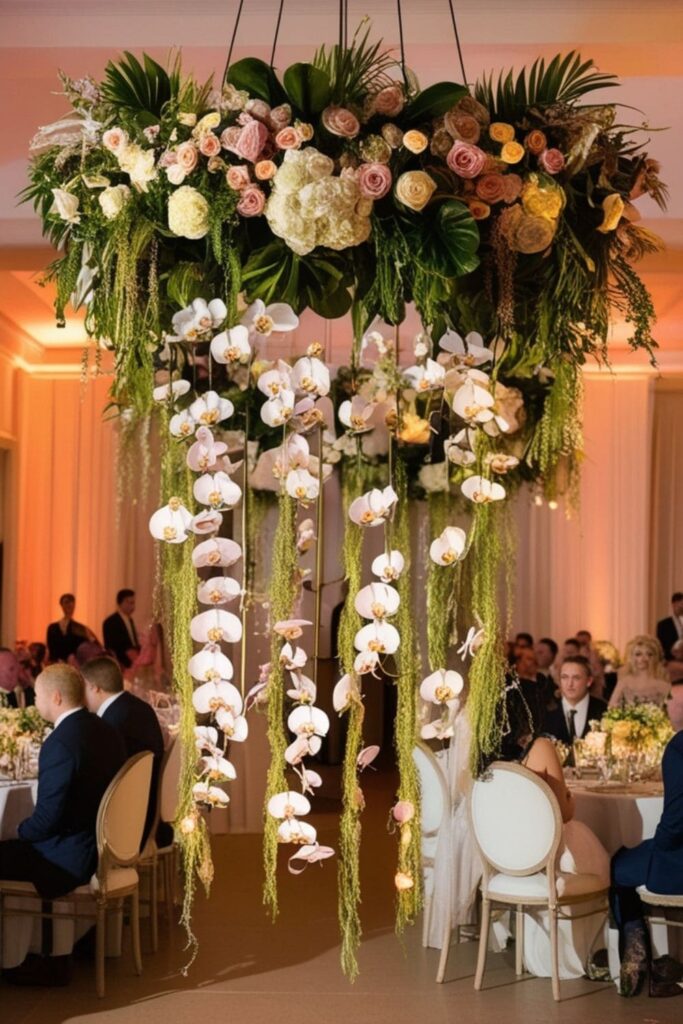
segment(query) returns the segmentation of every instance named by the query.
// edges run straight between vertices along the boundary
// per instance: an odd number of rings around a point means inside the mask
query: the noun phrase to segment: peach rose
[[[402,87],[398,84],[392,84],[379,91],[375,96],[373,102],[374,111],[379,114],[388,117],[395,117],[402,111],[405,104],[405,97]]]
[[[461,112],[456,109],[446,113],[444,117],[444,126],[451,136],[455,139],[475,144],[479,141],[481,131],[479,123],[475,117]]]
[[[449,168],[462,178],[471,179],[477,177],[482,173],[487,157],[483,150],[472,144],[460,141],[456,141],[448,153],[446,160]]]
[[[413,154],[418,154],[422,152],[427,148],[429,141],[426,135],[422,132],[415,130],[410,130],[403,135],[402,145]]]
[[[242,158],[252,163],[256,162],[261,152],[268,137],[268,130],[262,122],[258,120],[253,120],[242,126],[236,148],[236,153]]]
[[[384,164],[375,162],[373,163],[364,163],[359,167],[357,179],[360,193],[366,198],[375,200],[380,199],[389,192],[392,182],[392,175],[390,169]]]
[[[489,127],[489,136],[494,141],[503,144],[513,141],[515,137],[515,131],[513,126],[507,123],[501,122],[492,122]]]
[[[360,132],[360,125],[356,116],[350,111],[345,108],[333,106],[325,109],[322,115],[322,121],[323,125],[328,132],[333,135],[345,138],[353,138]]]
[[[535,155],[541,154],[547,147],[547,139],[543,131],[539,129],[534,129],[528,133],[524,140],[524,144],[528,151]]]
[[[259,180],[269,180],[273,178],[276,173],[277,168],[274,162],[270,160],[261,160],[255,164],[254,169],[255,177]]]
[[[503,198],[507,204],[513,203],[520,195],[522,190],[523,184],[522,178],[518,175],[514,173],[510,173],[503,176],[504,193]]]
[[[199,144],[199,149],[202,154],[203,155],[208,158],[216,156],[220,152],[221,146],[220,140],[214,133],[209,132],[201,136]]]
[[[472,216],[476,220],[482,220],[488,218],[491,212],[491,208],[488,204],[477,199],[468,201],[468,207]]]
[[[114,127],[103,133],[102,140],[104,147],[113,153],[118,153],[123,151],[126,147],[129,141],[127,133],[122,129],[118,127]]]
[[[298,131],[295,127],[289,126],[279,131],[275,137],[275,143],[278,148],[282,150],[297,149],[301,146],[301,138]]]
[[[555,148],[551,148],[543,151],[539,156],[538,161],[541,167],[549,174],[554,175],[559,173],[564,169],[565,163],[565,159],[561,151]]]
[[[501,202],[505,196],[505,178],[502,174],[496,173],[486,173],[476,181],[476,193],[479,199],[488,204]]]
[[[525,151],[523,146],[515,141],[508,141],[502,147],[500,155],[501,160],[508,164],[515,164],[521,161],[525,155]]]
[[[294,125],[303,143],[304,142],[311,141],[314,135],[314,131],[313,126],[309,123],[297,120]]]
[[[242,191],[241,196],[236,208],[238,213],[244,217],[251,217],[260,215],[263,211],[266,199],[265,195],[259,187],[255,185],[249,185]]]
[[[239,156],[237,147],[242,130],[241,128],[235,125],[227,128],[223,131],[220,137],[221,144],[223,148]]]
[[[197,149],[193,141],[187,141],[178,146],[176,153],[176,161],[179,167],[187,174],[191,173],[197,165],[198,159]]]
[[[226,175],[226,180],[229,187],[236,191],[241,191],[247,187],[250,183],[250,175],[247,165],[235,165],[228,168]]]

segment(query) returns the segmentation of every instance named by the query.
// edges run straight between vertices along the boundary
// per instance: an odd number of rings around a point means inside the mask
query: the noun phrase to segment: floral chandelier
[[[322,778],[311,766],[329,728],[329,714],[317,705],[326,480],[340,474],[344,527],[342,562],[348,589],[338,635],[340,674],[330,711],[347,717],[338,862],[342,968],[353,979],[361,930],[358,862],[363,801],[359,775],[375,752],[363,746],[364,693],[383,673],[397,688],[395,739],[399,782],[392,819],[399,836],[396,871],[397,929],[413,921],[421,906],[419,789],[411,754],[416,738],[448,740],[467,676],[473,772],[499,747],[506,666],[497,586],[503,569],[511,579],[510,497],[526,482],[552,497],[575,488],[580,445],[581,366],[589,356],[606,360],[609,319],[615,309],[632,326],[631,346],[652,352],[653,303],[631,264],[660,243],[638,224],[633,200],[647,192],[662,206],[667,192],[632,129],[616,124],[616,106],[584,97],[617,81],[574,53],[468,87],[450,1],[463,83],[441,82],[421,89],[406,63],[399,3],[400,59],[373,42],[365,24],[348,40],[345,4],[340,5],[339,41],[277,75],[274,65],[282,2],[271,59],[231,61],[242,2],[220,88],[183,74],[178,57],[168,71],[146,55],[108,63],[103,81],[61,79],[72,113],[34,137],[28,189],[49,240],[64,251],[46,275],[56,283],[58,322],[68,306],[85,305],[88,334],[114,351],[113,404],[120,414],[122,443],[133,460],[152,420],[162,437],[161,504],[149,527],[161,544],[159,590],[170,637],[183,755],[180,810],[176,824],[187,874],[183,918],[189,932],[195,878],[209,886],[212,868],[203,808],[227,804],[231,745],[248,740],[248,715],[266,713],[271,754],[264,811],[265,903],[277,913],[277,845],[293,843],[290,872],[334,855],[305,819]],[[307,307],[326,319],[352,314],[347,364],[332,374],[316,342],[293,361],[267,359],[269,336],[294,331]],[[247,617],[256,600],[255,565],[267,564],[270,656],[258,682],[246,678]],[[315,620],[297,617],[303,578],[299,557],[315,547]],[[426,570],[427,649],[419,654],[412,581],[421,560]],[[411,544],[410,508],[426,500],[430,536],[424,551]],[[262,551],[259,532],[268,500],[278,504],[273,551]],[[399,328],[411,303],[423,326],[410,346],[399,347]],[[365,537],[373,529],[384,534],[384,552],[368,566],[363,557]],[[225,535],[224,513],[240,508],[240,543]],[[224,650],[240,644],[239,669]]]

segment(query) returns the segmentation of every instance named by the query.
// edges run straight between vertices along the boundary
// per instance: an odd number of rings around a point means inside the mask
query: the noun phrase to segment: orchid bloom
[[[405,564],[405,559],[399,550],[393,550],[388,554],[384,553],[376,557],[371,564],[372,572],[386,583],[392,582],[398,579],[404,570]]]
[[[441,566],[452,565],[463,557],[466,546],[466,532],[458,527],[447,526],[442,532],[430,545],[430,557],[432,561]]]
[[[445,368],[435,361],[428,357],[425,364],[412,366],[402,372],[407,379],[410,387],[419,392],[423,392],[436,389],[443,388],[445,377]]]
[[[338,681],[333,690],[332,701],[334,710],[339,714],[345,712],[350,706],[352,702],[354,694],[354,687],[351,675],[347,673]]]
[[[190,383],[185,380],[176,380],[159,386],[153,389],[153,401],[162,403],[172,398],[173,401],[178,398],[188,393],[190,389]]]
[[[189,413],[197,423],[210,426],[229,418],[234,414],[234,407],[232,402],[219,396],[217,392],[210,390],[194,401],[189,408]]]
[[[200,781],[193,786],[193,796],[196,802],[207,805],[211,807],[225,807],[229,802],[229,796],[220,788],[216,786],[212,786],[207,782]]]
[[[196,480],[193,486],[193,494],[197,501],[214,509],[223,508],[232,508],[237,504],[242,496],[241,488],[233,482],[229,475],[223,471],[212,473],[205,473]]]
[[[235,541],[225,538],[213,538],[197,545],[192,552],[192,560],[195,568],[202,568],[207,566],[218,567],[229,567],[238,561],[242,556],[242,549]]]
[[[333,848],[321,845],[317,843],[303,845],[288,859],[288,869],[291,874],[297,875],[302,873],[309,864],[317,863],[334,856],[335,852]],[[294,862],[302,862],[300,867]]]
[[[317,478],[311,475],[307,469],[293,469],[288,473],[285,486],[288,494],[303,504],[306,504],[317,499],[319,495],[319,482]]]
[[[443,716],[420,727],[420,733],[421,738],[427,740],[443,740],[452,738],[454,734],[454,715],[448,712]]]
[[[379,754],[381,749],[379,745],[369,745],[360,751],[357,758],[356,765],[358,772],[362,772],[365,768],[369,767]]]
[[[281,394],[282,391],[292,391],[291,367],[282,360],[278,360],[277,367],[265,371],[259,375],[257,382],[257,388],[268,398],[274,398]]]
[[[306,397],[297,401],[294,407],[291,423],[292,427],[297,430],[304,433],[309,432],[314,428],[324,423],[324,414],[316,400],[311,397]]]
[[[206,648],[192,656],[188,662],[188,670],[194,679],[201,682],[216,682],[222,680],[231,680],[233,676],[233,666],[229,659],[223,654],[218,646],[209,644]],[[199,690],[195,690],[194,694],[195,698]]]
[[[487,479],[480,476],[471,476],[462,483],[461,490],[465,497],[478,504],[483,504],[505,499],[506,492],[502,485],[494,483]]]
[[[461,365],[472,367],[481,365],[493,361],[493,352],[485,347],[482,336],[476,332],[469,332],[464,339],[455,331],[447,331],[439,341],[439,347],[453,356],[454,360]]]
[[[390,517],[394,505],[399,498],[392,487],[388,486],[382,490],[375,488],[354,500],[350,505],[348,514],[351,520],[358,525],[374,527],[380,525]]]
[[[420,687],[420,695],[425,701],[441,705],[446,705],[451,708],[457,705],[459,695],[462,691],[464,684],[462,676],[458,673],[452,670],[438,669],[423,680]]]
[[[285,692],[289,698],[301,704],[311,704],[315,702],[317,690],[314,681],[304,675],[299,671],[293,671],[289,673],[293,686]]]
[[[202,775],[206,775],[209,780],[214,781],[235,781],[237,774],[234,765],[223,756],[214,754],[205,756],[200,759],[200,770]]]
[[[325,397],[330,392],[330,371],[320,359],[304,356],[297,360],[292,370],[292,383],[295,391],[319,397]]]
[[[287,721],[288,729],[298,737],[303,736],[309,738],[313,736],[326,737],[330,724],[329,719],[326,713],[320,709],[309,704],[297,706],[289,715]]]
[[[489,452],[485,457],[485,465],[493,472],[502,475],[517,467],[519,463],[519,459],[515,456],[500,452]]]
[[[297,671],[305,666],[307,659],[307,655],[304,649],[296,646],[292,647],[289,641],[282,646],[280,653],[280,662],[287,671]]]
[[[320,751],[322,744],[322,739],[318,736],[314,734],[301,734],[287,747],[284,754],[285,760],[290,766],[295,766],[301,763],[305,757],[316,756]]]
[[[239,641],[242,636],[242,625],[240,619],[235,614],[217,608],[200,613],[192,618],[190,628],[192,639],[200,643],[218,643],[223,642],[231,644]]]
[[[169,422],[169,430],[172,435],[176,437],[186,438],[194,434],[197,424],[188,409],[174,415]]]
[[[315,544],[317,539],[314,524],[312,519],[305,519],[300,522],[297,529],[297,549],[300,554],[305,553]]]
[[[472,379],[467,379],[455,392],[452,403],[452,410],[469,424],[482,424],[494,418],[493,408],[495,400],[489,391],[479,383]]]
[[[299,319],[288,304],[282,303],[274,303],[267,306],[262,300],[258,299],[247,308],[240,321],[248,330],[250,337],[269,337],[272,332],[285,333],[296,329],[299,324]]]
[[[219,458],[227,452],[228,448],[224,442],[216,442],[210,429],[206,425],[198,428],[195,435],[197,441],[189,448],[186,459],[188,467],[196,472],[204,472],[216,466]]]
[[[210,353],[216,362],[226,365],[244,364],[248,363],[251,357],[251,347],[249,343],[248,329],[240,324],[232,328],[222,332],[214,337],[210,345]]]
[[[195,746],[198,752],[208,751],[212,754],[220,754],[221,750],[218,744],[218,730],[212,726],[195,726],[194,730],[195,740]]]
[[[376,670],[381,667],[379,651],[367,649],[368,650],[361,650],[354,660],[354,672],[358,675],[372,674],[373,676],[377,675]]]
[[[267,809],[269,814],[282,822],[278,829],[278,842],[292,842],[302,845],[316,843],[316,830],[310,824],[297,820],[301,816],[310,813],[311,807],[310,803],[306,797],[293,791],[289,791],[276,794],[268,801]]]
[[[273,475],[279,478],[285,477],[291,470],[306,468],[310,465],[310,450],[309,445],[305,438],[293,433],[281,446],[274,450]]]
[[[387,616],[394,615],[398,609],[400,602],[398,591],[384,583],[371,583],[360,590],[355,597],[354,606],[359,615],[367,619],[383,619]]]
[[[458,433],[448,438],[444,443],[444,452],[448,461],[454,464],[466,467],[472,465],[476,462],[476,457],[474,453],[468,445],[471,431],[464,429]]]
[[[226,709],[218,709],[215,713],[215,719],[222,732],[232,742],[245,742],[248,737],[249,732],[247,719],[242,715],[237,715],[233,711]]]
[[[294,392],[288,389],[284,389],[275,397],[270,399],[263,404],[260,411],[261,418],[269,427],[279,427],[284,425],[291,417],[293,413],[295,404],[295,397]]]
[[[242,697],[236,686],[223,680],[205,682],[195,689],[192,696],[192,703],[195,710],[198,714],[215,714],[220,711],[228,711],[236,716],[242,713]]]
[[[227,315],[227,309],[222,299],[214,299],[207,303],[203,298],[197,298],[187,307],[176,313],[172,319],[172,325],[175,332],[168,340],[190,342],[201,340],[214,328],[219,326],[225,319]]]
[[[291,619],[289,620],[282,620],[276,623],[273,627],[273,631],[278,635],[289,641],[297,639],[303,635],[303,628],[312,625],[311,620],[297,619]]]
[[[355,649],[361,652],[368,651],[375,652],[379,654],[394,654],[400,645],[400,638],[397,628],[379,618],[358,630],[354,638]]]
[[[339,420],[347,429],[349,433],[356,434],[368,432],[374,429],[373,425],[369,422],[377,406],[376,403],[370,402],[357,394],[352,399],[342,402],[338,411]]]
[[[467,655],[474,656],[474,655],[483,642],[485,635],[484,629],[473,626],[469,628],[466,638],[457,650],[457,654],[464,660]]]
[[[223,522],[223,518],[220,512],[212,509],[207,509],[193,516],[190,528],[196,535],[202,536],[218,532]]]
[[[149,529],[151,534],[156,539],[175,544],[184,542],[188,536],[188,529],[190,529],[193,517],[178,497],[171,497],[166,505],[154,513],[149,520]]]

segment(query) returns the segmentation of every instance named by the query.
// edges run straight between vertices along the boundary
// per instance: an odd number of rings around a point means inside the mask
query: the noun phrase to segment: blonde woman
[[[656,638],[645,635],[637,635],[627,645],[624,658],[624,665],[615,689],[609,701],[609,707],[619,707],[622,703],[649,702],[663,706],[670,694],[670,684],[663,658],[661,645]]]

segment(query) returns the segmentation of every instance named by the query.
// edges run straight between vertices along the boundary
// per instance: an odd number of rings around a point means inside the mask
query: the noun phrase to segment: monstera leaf
[[[416,258],[423,268],[441,277],[448,278],[460,277],[476,269],[479,263],[477,252],[479,245],[479,232],[475,221],[466,205],[456,200],[449,200],[440,205],[430,224],[422,222],[416,252]]]
[[[259,98],[273,106],[286,102],[287,97],[283,88],[270,65],[261,60],[254,58],[245,58],[230,66],[225,80],[237,89],[247,91],[251,98]]]
[[[283,77],[283,84],[293,106],[306,117],[320,113],[330,103],[331,93],[331,86],[329,78],[325,72],[311,64],[305,63],[296,63],[286,70]]]
[[[260,297],[266,304],[275,301],[288,303],[298,313],[308,306],[324,318],[333,319],[344,315],[352,305],[349,287],[351,280],[346,259],[339,254],[324,249],[303,257],[297,256],[283,241],[277,240],[252,253],[243,269],[242,281],[250,301]]]

